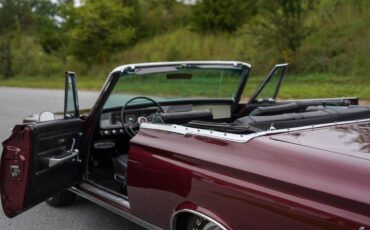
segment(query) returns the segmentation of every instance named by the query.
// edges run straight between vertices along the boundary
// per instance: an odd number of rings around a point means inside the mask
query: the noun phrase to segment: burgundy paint
[[[370,227],[370,163],[367,159],[356,157],[356,154],[345,154],[273,140],[267,135],[245,143],[230,142],[190,135],[182,135],[160,131],[143,129],[132,141],[132,146],[129,154],[128,189],[132,214],[166,229],[169,228],[171,214],[185,203],[194,205],[194,210],[201,209],[215,219],[232,229],[279,229],[283,227],[287,229],[357,229],[362,226]],[[322,136],[315,139],[325,142],[326,129],[319,129],[313,134]],[[336,142],[346,143],[343,136],[337,136]],[[312,131],[302,131],[308,134]]]
[[[1,174],[0,187],[1,199],[4,212],[8,217],[12,217],[18,214],[24,210],[24,199],[26,191],[28,176],[29,162],[31,158],[32,148],[31,129],[20,125],[15,127],[11,136],[7,140],[3,142],[3,153],[1,159]],[[10,165],[16,165],[20,167],[21,173],[19,177],[15,178],[11,176]]]
[[[274,136],[273,139],[282,141],[311,147],[330,151],[365,159],[370,160],[370,123],[356,123],[352,124],[346,125],[333,126],[312,130],[288,133],[286,133]],[[325,141],[322,141],[324,137]]]
[[[310,146],[323,146],[324,137],[335,130],[341,133],[346,130],[343,136],[331,133],[331,139],[337,137],[336,143],[345,143],[353,140],[353,135],[361,134],[360,146],[366,146],[366,128],[370,124],[361,124],[357,134],[351,126],[342,126],[303,131],[257,138],[247,143],[238,143],[191,135],[182,135],[152,130],[143,130],[133,139],[129,158],[128,187],[131,209],[120,209],[168,230],[170,223],[170,217],[176,210],[191,209],[207,215],[230,229],[258,229],[262,228],[279,229],[283,226],[288,229],[357,229],[361,226],[370,226],[370,199],[368,195],[370,188],[368,180],[370,174],[368,158],[359,156],[355,153],[344,154],[340,151],[328,151],[324,148],[318,149]],[[8,140],[4,142],[4,151],[1,168],[2,172],[1,189],[2,200],[6,215],[13,216],[23,210],[23,200],[26,186],[28,162],[31,152],[31,129],[17,126]],[[22,175],[20,181],[10,178],[9,163],[14,164],[16,158],[22,169]],[[301,146],[282,138],[295,138],[299,136],[299,143],[307,143]],[[316,143],[308,143],[309,137],[315,138]],[[360,154],[368,153],[365,147]]]

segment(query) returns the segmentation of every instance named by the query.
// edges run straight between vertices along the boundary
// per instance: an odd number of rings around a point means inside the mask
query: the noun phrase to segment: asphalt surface
[[[111,212],[86,200],[80,198],[71,206],[60,208],[51,207],[44,203],[39,205],[12,219],[8,219],[0,209],[0,230],[34,230],[38,229],[47,230],[63,230],[67,229],[80,230],[98,230],[102,229],[107,230],[143,229],[138,226]],[[63,111],[64,91],[60,90],[28,89],[16,88],[0,87],[0,143],[9,136],[11,127],[18,123],[21,123],[23,118],[29,115],[45,111],[58,112]],[[88,108],[92,106],[98,96],[98,92],[86,92],[80,91],[79,96],[80,108]],[[0,156],[2,151],[2,145],[0,148]]]

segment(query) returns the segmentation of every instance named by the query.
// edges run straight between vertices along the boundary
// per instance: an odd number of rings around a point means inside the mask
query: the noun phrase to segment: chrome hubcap
[[[220,230],[222,229],[213,223],[211,222],[207,223],[203,228],[203,230]]]

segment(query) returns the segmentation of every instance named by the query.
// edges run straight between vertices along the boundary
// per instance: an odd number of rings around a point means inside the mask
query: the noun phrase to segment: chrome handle
[[[71,153],[74,149],[76,141],[75,138],[72,138],[72,143],[71,147],[69,151],[71,151]]]
[[[48,163],[49,168],[52,167],[53,167],[60,164],[70,160],[76,157],[78,157],[79,151],[76,149],[72,151],[68,151],[66,152],[70,154],[66,156],[61,158],[53,157],[54,158],[49,158]]]

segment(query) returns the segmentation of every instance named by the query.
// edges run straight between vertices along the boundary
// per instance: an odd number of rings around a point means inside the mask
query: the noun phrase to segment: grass
[[[365,101],[366,105],[370,103],[370,79],[365,77],[338,76],[326,74],[311,74],[309,75],[303,75],[287,76],[284,80],[279,96],[282,99],[320,98],[335,97],[342,97],[355,96]],[[0,86],[22,87],[39,88],[47,88],[64,89],[64,77],[17,77],[8,80],[0,79]],[[78,88],[86,90],[100,90],[105,82],[106,78],[94,78],[82,77],[78,79]],[[258,85],[262,81],[263,77],[257,76],[251,76],[248,82],[248,84],[243,95],[244,98],[248,98]],[[152,83],[149,87],[141,87],[142,93],[153,91]],[[201,91],[204,85],[200,84],[201,85],[192,85],[194,92]],[[156,89],[160,90],[161,85],[155,85]],[[165,84],[163,87],[167,87]]]
[[[317,98],[338,97],[342,97],[355,96],[363,100],[370,101],[370,79],[366,78],[345,76],[338,76],[327,74],[311,74],[309,75],[301,75],[289,76],[289,75],[285,78],[279,94],[279,97],[283,99],[306,98]],[[262,80],[257,78],[253,79],[251,78],[250,84],[245,91],[251,91],[256,88],[258,82]]]

